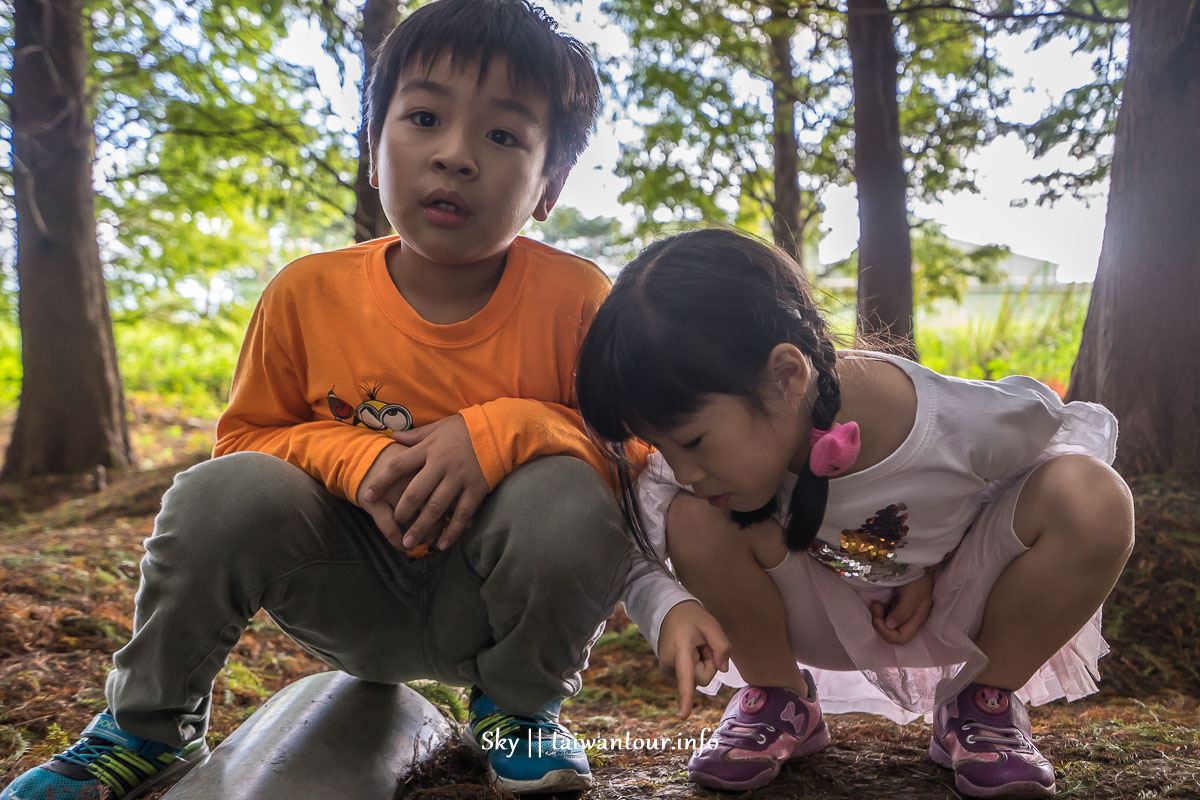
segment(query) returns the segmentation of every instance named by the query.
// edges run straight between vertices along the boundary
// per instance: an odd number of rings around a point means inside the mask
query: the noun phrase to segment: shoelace
[[[133,787],[160,770],[163,765],[156,765],[140,755],[120,745],[98,739],[94,740],[83,739],[66,751],[53,755],[53,759],[80,767],[100,780],[119,798]]]
[[[986,743],[1009,746],[1015,749],[1023,750],[1032,749],[1032,744],[1021,730],[1012,726],[999,727],[976,721],[972,721],[962,725],[960,729],[968,733],[966,739],[968,743]],[[972,731],[985,731],[982,735]]]
[[[736,746],[762,745],[767,743],[767,737],[763,730],[773,733],[777,731],[776,726],[763,722],[744,723],[740,722],[731,722],[728,726],[720,725],[711,740],[714,746],[718,744]]]

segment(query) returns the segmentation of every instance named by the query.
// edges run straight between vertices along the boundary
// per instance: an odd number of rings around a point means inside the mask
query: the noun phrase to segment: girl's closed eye
[[[682,449],[687,450],[694,450],[700,445],[703,438],[703,434],[682,444]]]

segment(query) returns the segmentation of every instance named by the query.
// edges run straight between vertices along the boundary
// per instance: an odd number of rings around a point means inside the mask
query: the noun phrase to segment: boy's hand
[[[719,671],[727,671],[732,648],[718,621],[696,601],[686,601],[676,605],[668,612],[661,625],[659,639],[659,662],[662,669],[676,677],[680,697],[679,713],[680,719],[686,719],[691,711],[695,686],[706,686]]]
[[[360,483],[355,502],[370,514],[379,529],[390,543],[398,549],[403,549],[402,543],[404,532],[395,521],[394,507],[400,500],[412,477],[411,473],[403,472],[403,456],[407,448],[399,444],[390,444],[377,457]]]
[[[934,583],[934,572],[930,571],[921,577],[898,588],[892,601],[885,607],[883,603],[876,601],[870,604],[873,625],[878,634],[887,642],[894,645],[902,645],[910,642],[929,616],[932,608],[932,598]]]
[[[442,550],[449,548],[471,522],[474,512],[491,491],[476,458],[464,418],[455,414],[427,425],[394,434],[395,441],[407,446],[406,452],[391,465],[402,474],[415,473],[394,508],[394,523],[407,526],[402,545],[409,550],[428,539]]]

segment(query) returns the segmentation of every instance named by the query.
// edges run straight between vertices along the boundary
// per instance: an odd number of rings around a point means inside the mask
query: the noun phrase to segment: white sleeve
[[[666,573],[636,547],[622,597],[627,613],[657,654],[661,624],[668,611],[679,603],[696,599],[682,587],[672,575]],[[660,453],[652,453],[634,488],[641,509],[647,534],[656,553],[662,561],[666,563],[666,515],[672,501],[683,487],[677,482]]]
[[[1091,403],[1077,402],[1066,404],[1048,387],[1033,379],[1023,376],[1011,376],[995,382],[960,382],[944,400],[956,407],[950,427],[958,429],[951,439],[959,437],[969,442],[967,454],[972,471],[985,481],[992,482],[1008,479],[1059,455],[1070,453],[1085,453],[1110,463],[1115,455],[1116,420],[1105,408]]]

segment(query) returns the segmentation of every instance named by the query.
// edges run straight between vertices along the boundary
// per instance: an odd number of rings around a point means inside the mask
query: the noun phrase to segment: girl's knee
[[[1097,459],[1083,455],[1064,455],[1043,464],[1029,477],[1019,497],[1013,524],[1020,538],[1036,541],[1045,534],[1055,537],[1073,548],[1084,558],[1091,557],[1107,562],[1127,559],[1133,547],[1134,533],[1132,495],[1124,480],[1108,465]]]
[[[686,492],[680,492],[672,502],[668,512],[666,526],[668,556],[680,577],[699,569],[710,569],[715,565],[727,564],[730,560],[753,559],[752,538],[741,531],[731,519],[728,512],[718,509]]]

